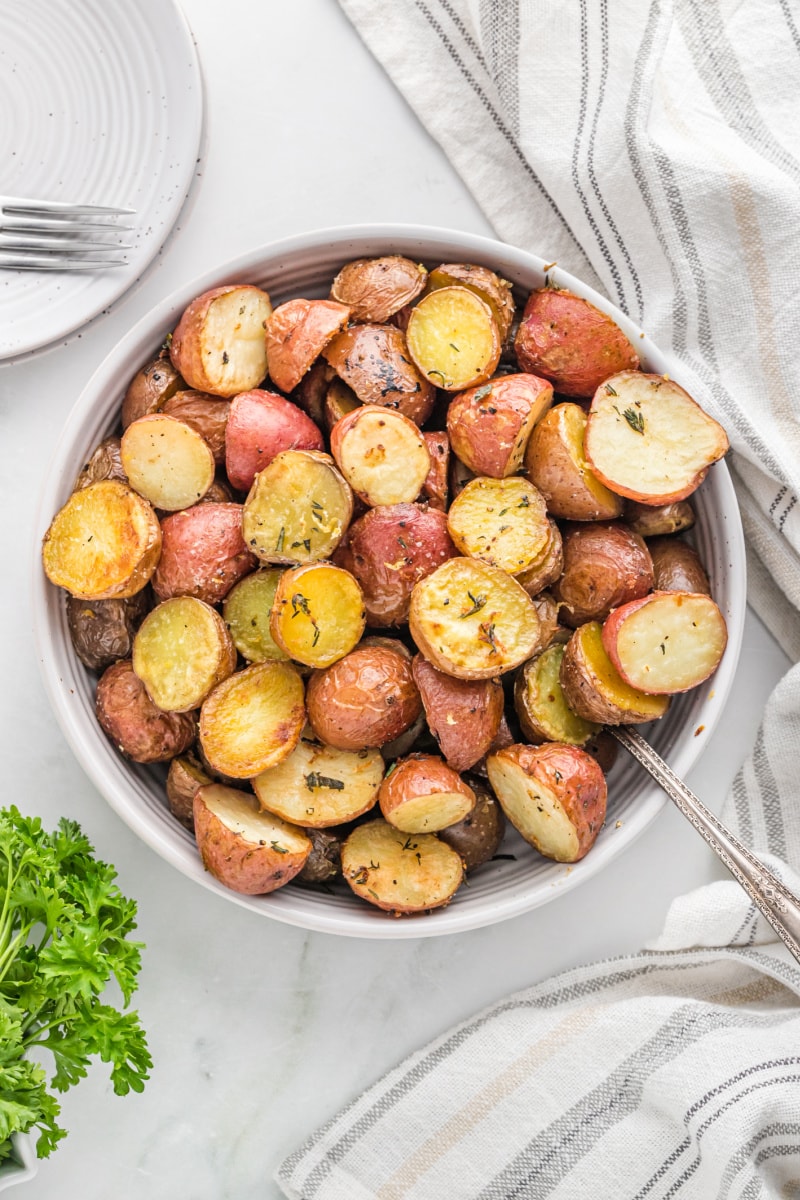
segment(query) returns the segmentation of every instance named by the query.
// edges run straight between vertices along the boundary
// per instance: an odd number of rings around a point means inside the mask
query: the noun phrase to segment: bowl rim
[[[545,265],[557,270],[558,285],[572,290],[611,316],[641,351],[649,366],[680,380],[681,363],[655,345],[630,318],[590,286],[538,256],[495,239],[443,227],[412,224],[372,223],[317,229],[263,244],[209,269],[173,291],[145,315],[112,348],[88,380],[68,416],[55,446],[37,506],[32,589],[32,622],[40,672],[51,707],[73,754],[105,800],[142,841],[186,876],[229,901],[282,922],[319,932],[376,939],[439,936],[483,927],[525,913],[594,876],[642,835],[666,804],[666,795],[643,774],[642,800],[611,839],[597,843],[586,858],[568,868],[554,862],[553,878],[535,877],[531,890],[481,897],[479,908],[454,904],[405,921],[390,920],[367,904],[357,910],[304,906],[302,889],[293,889],[298,898],[287,903],[282,890],[267,896],[246,896],[225,887],[208,874],[177,823],[153,822],[146,808],[132,803],[122,782],[108,766],[123,762],[97,725],[93,726],[103,754],[87,740],[79,708],[71,702],[70,682],[57,653],[59,638],[49,613],[56,592],[41,570],[38,546],[54,514],[66,498],[65,479],[74,477],[79,441],[87,442],[87,422],[109,392],[117,394],[194,297],[225,282],[249,282],[268,265],[276,280],[267,287],[279,292],[284,259],[322,247],[341,249],[340,260],[390,251],[443,261],[452,248],[461,261],[502,259],[503,273],[545,274]],[[746,606],[746,578],[744,537],[733,485],[724,460],[713,465],[703,486],[712,488],[726,514],[726,534],[729,553],[727,584],[733,602],[728,614],[728,644],[703,710],[702,736],[681,737],[667,758],[673,770],[683,778],[700,757],[720,718],[732,686],[741,648]],[[347,254],[350,243],[362,246],[359,252]],[[135,363],[132,372],[119,365],[127,360]],[[280,896],[283,903],[264,903]]]

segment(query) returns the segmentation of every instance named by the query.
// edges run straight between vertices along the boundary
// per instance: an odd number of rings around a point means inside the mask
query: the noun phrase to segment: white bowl
[[[512,832],[514,860],[496,861],[481,868],[447,908],[403,921],[391,918],[343,891],[334,895],[293,885],[266,896],[244,896],[224,888],[204,871],[191,835],[170,816],[163,791],[164,769],[139,766],[124,760],[98,726],[94,713],[94,678],[76,658],[68,633],[63,594],[48,583],[37,560],[34,570],[34,628],[45,685],[60,725],[82,767],[117,813],[151,848],[186,875],[230,901],[277,920],[329,933],[376,938],[413,938],[461,931],[498,922],[552,900],[597,872],[629,846],[655,818],[665,801],[662,791],[624,754],[609,775],[609,809],[606,824],[589,856],[570,868],[545,860]],[[276,304],[295,296],[324,296],[337,269],[350,259],[390,252],[404,254],[432,266],[448,261],[468,261],[494,268],[518,287],[521,296],[544,283],[544,262],[533,255],[492,240],[443,229],[415,226],[376,225],[321,230],[260,247],[181,288],[141,321],[110,354],[87,385],[66,422],[39,502],[38,529],[43,535],[54,514],[66,500],[78,470],[96,444],[116,428],[123,394],[132,375],[155,353],[187,304],[203,290],[225,283],[250,282],[265,287]],[[689,693],[676,698],[667,716],[649,729],[648,737],[678,775],[684,776],[699,757],[722,712],[737,665],[745,613],[745,563],[742,530],[733,488],[724,462],[714,466],[696,495],[696,544],[709,573],[715,597],[728,623],[729,641],[722,663],[713,678]],[[651,343],[630,320],[594,291],[558,269],[555,279],[612,315],[635,344],[646,369],[680,378],[680,369]]]

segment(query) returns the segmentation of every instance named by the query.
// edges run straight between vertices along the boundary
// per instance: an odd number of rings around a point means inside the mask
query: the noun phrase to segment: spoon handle
[[[715,852],[763,915],[795,958],[800,963],[800,900],[704,806],[696,796],[637,731],[628,727],[609,727],[608,731],[641,763]]]

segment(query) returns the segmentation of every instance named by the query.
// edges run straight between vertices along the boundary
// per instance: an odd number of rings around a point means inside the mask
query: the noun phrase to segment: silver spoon
[[[677,777],[662,758],[636,730],[626,727],[607,727],[609,733],[642,764],[718,856],[757,907],[798,962],[800,962],[800,899],[795,895],[707,809],[682,780]]]

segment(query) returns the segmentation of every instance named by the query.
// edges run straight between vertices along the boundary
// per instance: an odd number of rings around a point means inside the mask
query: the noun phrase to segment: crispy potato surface
[[[126,659],[113,664],[101,675],[96,692],[96,712],[98,723],[119,750],[134,761],[141,763],[166,762],[187,750],[195,740],[197,726],[195,714],[166,713],[156,707],[148,696],[143,683],[134,672],[131,661]]]
[[[209,605],[194,597],[177,597],[156,606],[143,621],[134,639],[132,659],[134,671],[144,684],[151,699],[161,711],[183,712],[198,708],[213,687],[233,673],[237,663],[236,650],[227,627],[219,613]]]
[[[211,766],[233,779],[251,778],[281,761],[290,754],[298,742],[306,720],[303,683],[297,669],[290,663],[266,662],[250,666],[228,677],[213,690],[203,704],[200,715],[199,735],[204,754]]]
[[[297,883],[308,884],[326,884],[341,876],[341,849],[346,833],[339,828],[331,829],[321,829],[305,828],[304,830],[312,844],[312,850],[302,869],[295,878]]]
[[[350,315],[349,307],[332,301],[295,298],[277,307],[266,320],[266,347],[269,376],[276,387],[285,392],[290,392],[296,387],[332,338],[346,326]]]
[[[44,537],[42,549],[43,566],[48,579],[80,599],[96,600],[129,597],[144,588],[155,571],[162,548],[162,534],[156,514],[150,503],[125,484],[114,480],[102,480],[73,493],[54,518]]]
[[[196,431],[211,449],[216,467],[224,466],[225,461],[226,430],[231,403],[226,399],[193,390],[180,390],[165,401],[159,410],[162,414],[182,421]]]
[[[401,414],[376,405],[363,405],[350,412],[332,428],[330,438],[331,452],[343,475],[355,493],[370,507],[409,503],[417,498],[429,473],[431,462],[426,442],[415,423]]]
[[[325,349],[324,357],[337,374],[353,391],[361,403],[381,406],[397,410],[418,425],[424,424],[432,410],[435,398],[435,387],[417,369],[410,357],[404,332],[391,325],[355,325],[337,335]]]
[[[267,357],[265,339],[265,326],[272,309],[268,294],[259,288],[249,285],[227,285],[210,290],[195,298],[186,309],[175,330],[170,345],[170,357],[173,365],[191,389],[229,397],[258,386],[267,375]]]
[[[288,655],[275,643],[270,630],[270,617],[275,594],[282,572],[279,568],[264,568],[244,577],[228,592],[223,605],[223,614],[238,652],[250,662],[285,659]]]
[[[328,562],[308,564],[283,572],[277,586],[270,618],[270,631],[275,642],[289,657],[308,666],[324,668],[339,660],[356,646],[364,630],[366,619],[363,596],[356,580],[349,572]]]
[[[346,264],[336,276],[331,286],[331,299],[349,307],[351,321],[359,323],[383,324],[403,307],[416,299],[424,289],[428,276],[427,271],[422,265],[400,255],[388,255],[383,257],[358,259]]]
[[[462,820],[475,806],[475,793],[456,771],[437,756],[426,754],[412,754],[396,762],[381,784],[377,798],[384,818],[396,828],[408,833],[432,833]]]
[[[469,482],[451,504],[448,515],[448,530],[455,545],[463,554],[502,569],[514,576],[531,568],[545,551],[553,537],[544,499],[539,491],[528,481],[518,476],[500,479],[479,477]]]
[[[73,491],[79,491],[94,483],[104,480],[117,480],[126,484],[128,480],[121,459],[121,439],[116,436],[111,436],[104,439],[94,450],[80,472],[73,487]]]
[[[194,824],[198,847],[205,869],[228,888],[246,894],[267,894],[286,884],[301,870],[311,852],[311,842],[302,829],[259,809],[256,798],[243,791],[216,783],[199,788],[194,797]]]
[[[242,531],[247,545],[261,562],[290,565],[316,561],[330,557],[347,529],[352,513],[353,501],[351,489],[328,456],[314,451],[289,450],[280,454],[263,470],[257,474],[244,506],[242,518]]]
[[[412,662],[413,676],[421,696],[428,726],[450,768],[460,773],[472,766],[489,751],[499,730],[504,708],[504,691],[498,679],[458,679],[437,669],[421,655],[417,655]]]
[[[474,292],[462,286],[453,286],[432,291],[416,304],[411,313],[406,334],[409,352],[417,368],[430,383],[447,391],[458,391],[485,382],[493,373],[500,359],[501,341],[497,323],[488,304]]]
[[[563,538],[563,570],[560,579],[554,583],[552,591],[560,606],[561,621],[573,628],[590,620],[604,620],[612,609],[647,594],[653,588],[654,574],[651,556],[643,539],[633,533],[621,522],[596,522],[567,525]]]
[[[369,645],[358,647],[328,668],[313,672],[308,682],[306,701],[309,722],[317,737],[325,744],[347,750],[378,748],[398,737],[416,721],[422,710],[422,703],[413,677],[410,657],[406,651],[383,645]]]
[[[439,266],[430,273],[427,284],[428,290],[436,290],[443,287],[460,286],[475,292],[490,308],[498,326],[501,342],[505,342],[513,322],[515,314],[515,304],[513,299],[511,283],[487,268],[476,264],[448,263]]]
[[[587,417],[582,408],[575,403],[563,403],[549,410],[534,428],[527,445],[525,455],[525,469],[528,477],[544,495],[550,514],[558,518],[587,521],[614,519],[622,514],[623,500],[607,488],[592,471],[584,451],[584,445]]]
[[[187,508],[201,500],[215,479],[214,456],[209,446],[195,428],[171,416],[156,413],[142,418],[129,425],[122,437],[120,451],[122,464],[131,486],[157,509],[170,512]]]
[[[164,350],[159,355],[139,370],[130,382],[124,398],[121,413],[121,421],[123,430],[136,419],[160,410],[166,401],[172,396],[185,388],[185,383]]]
[[[637,369],[639,362],[638,356],[630,342],[612,319],[589,302],[566,289],[547,287],[530,293],[515,340],[518,363],[522,369],[549,380],[557,392],[565,396],[590,397],[604,380],[620,371]]]
[[[566,646],[560,669],[560,681],[567,704],[577,714],[587,720],[609,725],[640,723],[660,718],[665,714],[669,705],[669,697],[652,695],[630,686],[621,676],[606,652],[602,638],[602,627],[599,622],[589,622],[576,629]]]
[[[516,473],[521,467],[529,439],[535,426],[552,404],[553,390],[549,383],[529,374],[515,373],[499,377],[455,396],[448,407],[447,428],[453,451],[475,474],[501,478]]]
[[[523,735],[529,742],[538,743],[547,741],[583,746],[600,731],[601,726],[577,716],[569,707],[560,684],[560,670],[565,648],[563,644],[555,643],[526,663],[516,678],[514,695],[515,707]]]
[[[101,671],[120,659],[130,657],[134,635],[149,607],[150,598],[147,590],[144,589],[133,596],[122,599],[91,601],[68,596],[66,609],[70,636],[78,658],[90,670]]]
[[[424,912],[448,904],[463,881],[464,869],[459,853],[432,834],[409,835],[378,819],[361,825],[350,833],[342,848],[341,860],[343,877],[356,894],[382,910],[398,915]]]
[[[656,593],[622,606],[614,611],[604,624],[602,634],[603,646],[620,675],[630,686],[659,695],[683,692],[698,685],[711,675],[719,665],[727,643],[726,623],[718,607],[708,595],[670,591]]]
[[[654,537],[647,543],[654,569],[654,590],[687,592],[711,595],[711,589],[709,579],[698,553],[689,543],[675,537]]]
[[[254,389],[235,396],[231,402],[225,442],[225,464],[227,475],[233,487],[241,491],[249,491],[256,474],[268,466],[277,455],[287,450],[324,450],[324,441],[321,432],[314,423],[302,410],[281,395],[261,389]]]
[[[180,595],[194,596],[212,605],[221,601],[236,582],[255,568],[258,563],[245,544],[242,532],[242,506],[234,503],[203,503],[167,516],[161,523],[162,546],[160,558],[153,579],[153,589],[161,601]]]
[[[254,777],[253,786],[262,807],[284,819],[309,828],[320,828],[339,825],[353,820],[374,806],[384,774],[384,761],[378,749],[347,751],[302,739],[286,760]]]
[[[662,505],[685,499],[699,486],[711,464],[724,456],[729,447],[727,435],[721,425],[699,407],[684,389],[666,377],[634,371],[627,371],[613,376],[599,386],[593,397],[586,430],[585,452],[593,470],[602,482],[619,495],[650,504]]]
[[[417,584],[412,593],[409,621],[411,635],[424,656],[445,673],[468,679],[492,678],[518,665],[531,655],[538,642],[539,623],[535,608],[526,592],[505,571],[470,558],[452,558]]]

